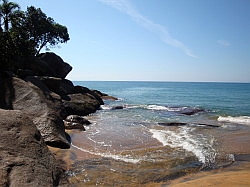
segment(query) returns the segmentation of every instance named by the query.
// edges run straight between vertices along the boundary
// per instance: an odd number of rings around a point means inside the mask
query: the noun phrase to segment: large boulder
[[[28,56],[26,57],[16,57],[15,62],[15,68],[14,72],[18,75],[23,78],[28,75],[49,76],[51,76],[55,74],[53,69],[52,68],[47,62],[43,61],[36,57],[32,56]]]
[[[53,70],[53,74],[49,76],[55,77],[64,78],[68,75],[67,74],[72,70],[72,68],[68,63],[64,62],[62,58],[54,53],[52,53],[46,52],[48,53],[43,53],[38,56],[39,59],[44,62]]]
[[[2,81],[7,88],[8,89],[4,88],[5,92],[1,95],[4,95],[5,101],[8,105],[2,108],[10,107],[7,109],[21,110],[26,113],[30,116],[40,132],[44,139],[47,144],[53,146],[63,148],[69,148],[70,144],[66,137],[63,120],[66,116],[66,112],[62,104],[60,97],[52,92],[39,80],[34,77],[27,77],[25,81],[21,79],[14,77],[10,77],[3,80]]]
[[[0,136],[0,186],[3,187],[7,186],[11,187],[22,186],[28,187],[53,186],[57,186],[62,175],[63,171],[59,166],[53,155],[50,153],[40,134],[35,125],[27,114],[17,110],[6,110],[0,109],[0,129],[1,127]]]
[[[47,86],[49,90],[61,96],[62,97],[64,97],[69,94],[73,94],[75,90],[73,83],[69,80],[61,78],[52,77],[42,76],[36,76],[36,78],[40,80]]]
[[[75,85],[74,92],[75,93],[80,93],[85,94],[87,93],[95,97],[102,106],[104,103],[102,99],[100,94],[98,94],[102,92],[97,92],[94,90],[90,90],[89,88],[77,85],[76,87]]]
[[[68,115],[75,115],[84,116],[95,112],[99,109],[101,104],[100,103],[94,96],[88,93],[79,93],[75,94],[69,94],[69,100],[63,100],[63,103]]]

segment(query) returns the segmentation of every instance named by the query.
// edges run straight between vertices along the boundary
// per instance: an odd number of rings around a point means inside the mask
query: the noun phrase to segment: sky
[[[65,44],[61,44],[57,47],[50,49],[73,67],[73,69],[66,78],[75,81],[173,81],[196,82],[250,82],[250,0],[76,0],[72,1],[60,0],[12,0],[20,5],[22,10],[26,10],[27,6],[34,6],[41,9],[47,16],[51,17],[58,23],[67,27],[71,39]]]

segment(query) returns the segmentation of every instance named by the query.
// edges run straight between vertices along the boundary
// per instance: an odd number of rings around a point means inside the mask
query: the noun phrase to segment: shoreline
[[[250,180],[249,182],[250,172],[250,154],[243,154],[236,155],[236,160],[232,163],[225,167],[220,168],[207,171],[201,171],[193,173],[188,174],[166,182],[154,183],[154,182],[141,185],[139,186],[150,187],[166,187],[164,186],[173,187],[182,187],[205,186],[218,186],[222,187],[233,186],[250,186]],[[71,149],[62,149],[49,147],[50,151],[54,154],[57,160],[59,160],[62,166],[65,171],[71,169],[73,164],[77,161],[84,159],[96,158],[96,156],[87,155],[89,156],[84,155],[71,146]],[[87,186],[86,184],[77,182],[72,178],[68,177],[69,181],[73,183],[76,187]],[[81,133],[81,131],[75,130],[66,130],[72,136],[70,137],[74,138],[74,134]]]

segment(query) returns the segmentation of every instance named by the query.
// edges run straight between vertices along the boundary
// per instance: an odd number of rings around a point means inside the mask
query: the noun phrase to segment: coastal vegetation
[[[27,10],[23,11],[17,3],[11,2],[7,0],[2,0],[0,3],[0,45],[1,57],[0,55],[1,68],[8,68],[8,63],[12,63],[15,58],[17,57],[36,56],[40,54],[41,49],[46,48],[47,51],[52,47],[57,45],[60,43],[65,43],[70,39],[67,27],[55,22],[52,18],[47,16],[40,8],[36,8],[33,6],[27,7]]]

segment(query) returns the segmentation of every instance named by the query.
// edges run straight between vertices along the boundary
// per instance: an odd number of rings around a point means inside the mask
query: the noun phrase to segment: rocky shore
[[[37,57],[21,58],[15,59],[13,66],[8,71],[0,71],[0,124],[1,128],[0,153],[0,186],[53,186],[66,185],[67,181],[64,178],[64,172],[60,163],[48,149],[47,145],[63,149],[70,148],[71,139],[69,134],[65,133],[65,129],[76,129],[85,130],[84,126],[91,124],[82,117],[89,114],[97,111],[103,103],[103,98],[108,99],[115,99],[96,90],[91,90],[85,87],[79,86],[74,86],[70,80],[65,79],[68,73],[72,70],[71,66],[54,53],[44,53]]]

